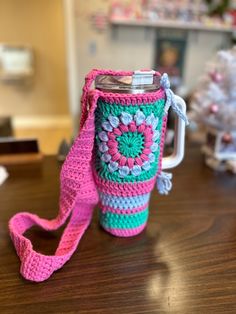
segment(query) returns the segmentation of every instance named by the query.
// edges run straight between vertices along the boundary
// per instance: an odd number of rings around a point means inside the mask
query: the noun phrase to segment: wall
[[[31,45],[35,53],[35,75],[33,85],[29,88],[17,87],[0,84],[0,115],[27,116],[59,116],[68,114],[68,105],[66,79],[66,68],[64,38],[64,26],[62,0],[0,0],[0,43],[23,44]]]
[[[78,52],[80,80],[80,91],[82,86],[85,74],[92,68],[106,68],[130,70],[145,68],[152,68],[154,59],[154,48],[157,29],[141,27],[127,27],[121,26],[112,28],[109,24],[105,32],[99,32],[94,29],[89,19],[90,14],[100,11],[103,12],[108,12],[110,0],[76,0],[77,10],[76,14],[77,22]],[[194,87],[205,66],[206,61],[212,57],[218,49],[229,47],[229,36],[223,33],[211,32],[198,32],[192,31],[188,33],[188,45],[186,51],[184,79],[184,83],[187,91],[191,91]]]
[[[119,69],[128,70],[144,68],[150,68],[151,62],[153,58],[153,46],[154,32],[151,31],[147,33],[145,29],[139,29],[135,28],[114,31],[108,25],[105,31],[103,32],[96,31],[90,21],[90,15],[99,11],[108,13],[110,0],[85,0],[76,0],[77,35],[78,41],[78,65],[80,76],[80,91],[82,86],[84,76],[90,69],[95,68]]]

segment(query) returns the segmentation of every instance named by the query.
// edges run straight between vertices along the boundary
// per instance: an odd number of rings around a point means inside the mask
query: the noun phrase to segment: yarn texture
[[[144,229],[147,223],[150,194],[161,171],[161,166],[167,119],[166,102],[170,106],[172,97],[166,77],[164,79],[165,84],[158,91],[142,94],[123,94],[104,92],[97,90],[90,90],[96,76],[101,74],[117,76],[124,75],[132,75],[133,72],[93,70],[86,77],[81,101],[82,115],[81,113],[80,131],[62,167],[60,177],[60,208],[56,219],[48,220],[27,212],[19,213],[12,217],[9,223],[10,234],[18,255],[21,261],[20,271],[23,277],[31,281],[40,282],[49,278],[53,272],[62,267],[70,258],[76,249],[81,238],[91,221],[95,205],[99,204],[99,215],[100,223],[105,230],[113,235],[125,237],[136,235]],[[48,256],[35,251],[29,239],[24,236],[25,232],[35,224],[48,231],[55,230],[64,224],[68,217],[69,221],[54,255]],[[168,180],[159,184],[164,194],[171,186],[167,175],[163,177]],[[154,74],[160,76],[158,72]]]
[[[99,206],[100,210],[100,224],[106,231],[116,236],[123,236],[121,237],[133,236],[141,232],[146,226],[149,212],[148,208],[149,204],[150,193],[152,189],[161,164],[167,117],[165,110],[165,93],[159,91],[151,102],[139,101],[129,103],[129,97],[124,94],[122,102],[112,101],[105,94],[100,97],[98,101],[95,113],[95,166],[96,176],[103,180],[103,187],[101,192],[99,183],[97,180],[97,186],[100,198]],[[119,196],[109,193],[109,187],[111,182],[115,182],[119,190],[124,192]],[[149,184],[148,192],[141,187],[148,181],[153,183]],[[124,183],[129,184],[131,188],[128,192],[124,188]],[[136,183],[136,188],[132,188],[133,183]]]

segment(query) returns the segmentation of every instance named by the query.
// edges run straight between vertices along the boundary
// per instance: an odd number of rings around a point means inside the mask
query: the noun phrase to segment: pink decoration
[[[211,79],[216,83],[218,83],[222,82],[223,78],[222,74],[216,71],[212,72],[210,74]]]
[[[122,133],[120,129],[119,128],[115,128],[113,131],[115,135],[116,135],[120,136]]]
[[[122,156],[120,160],[120,166],[125,166],[127,159],[125,156]]]
[[[142,126],[141,124],[138,128],[138,132],[140,133],[143,133],[146,127],[143,123]]]
[[[143,151],[143,153],[147,155],[151,153],[152,152],[151,149],[145,148]]]
[[[153,134],[150,133],[152,132],[148,132],[148,135],[147,132],[144,132],[145,136],[146,134],[145,138],[145,142],[152,142],[152,138]]]
[[[134,165],[134,159],[132,158],[128,158],[127,160],[127,164],[130,169],[132,169]]]
[[[117,153],[117,151],[118,153],[117,148],[112,148],[108,150],[108,153],[111,155],[113,155]]]
[[[132,121],[129,126],[129,130],[132,132],[136,132],[137,130],[137,129],[136,125],[134,121]]]
[[[139,164],[137,165],[142,166],[143,162],[141,158],[140,157],[136,157],[135,160],[136,164]]]
[[[116,140],[110,140],[107,142],[107,146],[110,148],[117,148],[118,146],[118,144]]]
[[[140,155],[140,158],[144,161],[148,161],[149,159],[147,155],[143,153]]]
[[[145,147],[149,148],[153,143],[154,142],[145,142]]]
[[[130,183],[123,183],[121,188],[119,183],[110,181],[107,185],[107,181],[98,176],[95,171],[94,175],[94,178],[97,185],[99,185],[99,188],[101,192],[116,196],[132,196],[136,195],[134,193],[138,191],[141,193],[139,194],[144,194],[150,192],[152,189],[156,181],[155,177],[147,181],[141,182],[136,183],[136,182],[132,183],[132,189],[130,189]]]
[[[124,125],[125,124],[120,124],[119,127],[123,134],[124,133],[129,131],[129,130],[128,126]]]
[[[229,133],[225,133],[222,137],[222,141],[223,143],[228,144],[232,143],[233,139],[232,135]]]
[[[210,107],[210,113],[213,113],[214,114],[218,112],[219,110],[219,108],[217,104],[212,104]]]
[[[146,137],[147,138],[153,139],[152,138],[153,133],[152,128],[151,130],[148,126],[144,131],[143,133]]]
[[[112,157],[112,161],[116,161],[120,160],[121,156],[121,155],[117,150],[117,154],[116,152]]]
[[[114,130],[114,133],[110,132],[107,133],[109,139],[111,140],[115,140],[116,138],[115,133],[114,135],[115,131]]]

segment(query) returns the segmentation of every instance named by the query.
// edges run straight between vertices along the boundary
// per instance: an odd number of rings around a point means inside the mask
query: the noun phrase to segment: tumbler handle
[[[172,154],[170,156],[163,158],[162,163],[162,169],[166,169],[173,168],[180,164],[184,156],[185,136],[185,121],[182,119],[176,114],[175,124],[174,143],[174,150]],[[181,110],[185,115],[186,111],[186,104],[184,100],[180,97],[175,95],[176,100],[178,105],[181,107]]]

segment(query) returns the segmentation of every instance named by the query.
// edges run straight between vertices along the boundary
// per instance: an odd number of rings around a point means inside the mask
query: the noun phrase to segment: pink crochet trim
[[[108,185],[94,174],[91,166],[95,132],[94,114],[96,107],[98,98],[102,97],[107,101],[119,101],[126,104],[152,102],[164,96],[164,91],[160,90],[154,93],[133,95],[107,94],[96,90],[91,91],[90,88],[96,76],[100,74],[121,75],[129,75],[133,72],[120,72],[93,70],[88,75],[83,89],[82,102],[82,113],[80,125],[80,133],[73,145],[62,167],[60,178],[61,183],[60,204],[60,209],[57,217],[52,220],[43,219],[33,214],[25,212],[19,213],[12,217],[9,223],[10,234],[18,255],[21,261],[21,267],[20,272],[24,278],[37,282],[44,281],[50,277],[54,271],[61,268],[70,258],[77,247],[80,240],[91,220],[94,206],[98,203],[99,198],[95,184],[99,184],[100,190],[110,194],[126,196],[133,195],[138,190],[140,194],[150,192],[154,185],[155,179],[143,183],[123,184],[121,189],[117,183],[111,182]],[[55,230],[64,224],[66,220],[70,215],[70,220],[63,234],[55,254],[51,256],[44,255],[35,251],[30,240],[24,236],[24,232],[34,225],[37,225],[48,231]],[[132,236],[141,232],[145,225],[138,228],[129,230],[122,229],[110,230],[108,231],[118,236]]]
[[[157,178],[153,178],[148,181],[140,182],[136,182],[131,184],[129,183],[124,183],[121,185],[120,183],[109,181],[109,184],[106,180],[100,179],[102,178],[98,176],[96,172],[94,174],[94,179],[96,183],[96,185],[100,187],[99,188],[100,192],[103,192],[111,195],[120,196],[132,196],[144,194],[150,192],[153,188],[155,184]]]

